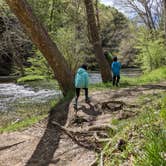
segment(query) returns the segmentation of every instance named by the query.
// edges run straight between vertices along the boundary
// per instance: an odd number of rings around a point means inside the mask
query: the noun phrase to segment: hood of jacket
[[[85,73],[87,71],[85,69],[81,68],[79,68],[77,72],[77,73],[81,75]]]

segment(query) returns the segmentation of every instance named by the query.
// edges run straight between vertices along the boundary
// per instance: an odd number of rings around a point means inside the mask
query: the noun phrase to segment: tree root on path
[[[103,156],[103,152],[101,152],[100,155],[100,166],[104,166]]]
[[[109,129],[113,130],[111,125],[105,124],[99,126],[99,125],[92,126],[88,127],[83,130],[73,130],[60,125],[60,124],[54,121],[52,121],[52,124],[56,126],[61,130],[74,141],[78,145],[88,149],[95,150],[96,152],[100,152],[101,150],[101,149],[102,142],[110,141],[110,139],[106,139],[100,138],[97,136],[97,132],[102,131],[107,131]]]
[[[85,129],[81,130],[76,130],[75,128],[75,130],[68,128],[65,127],[60,125],[58,122],[54,121],[52,121],[52,124],[59,127],[60,129],[71,134],[78,135],[91,133],[95,131],[103,131],[103,130],[105,131],[110,129],[113,130],[115,129],[115,127],[111,125],[107,124],[96,125],[87,127]]]
[[[107,142],[111,140],[111,138],[99,138],[99,135],[98,137],[97,132],[94,132],[93,137],[94,135],[94,137],[97,141],[98,142]]]
[[[115,111],[123,109],[124,107],[133,108],[137,107],[137,105],[128,104],[122,101],[106,101],[101,103],[101,107],[104,111],[104,109],[109,109],[113,111]],[[117,106],[112,105],[114,104]]]
[[[98,162],[97,164],[98,160],[98,158],[96,158],[93,162],[88,165],[91,166],[98,166]]]
[[[0,147],[0,151],[5,150],[14,146],[16,146],[22,143],[26,142],[27,141],[22,141],[11,145]]]

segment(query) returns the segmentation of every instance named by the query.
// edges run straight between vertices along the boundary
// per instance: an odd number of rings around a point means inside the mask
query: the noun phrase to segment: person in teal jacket
[[[75,100],[74,107],[77,108],[77,105],[78,99],[80,95],[80,90],[83,89],[85,90],[85,101],[88,102],[89,102],[88,92],[89,76],[87,70],[87,66],[88,65],[84,64],[77,70],[77,72],[75,76],[75,86],[76,96]]]
[[[118,60],[117,57],[114,57],[113,60],[113,62],[111,66],[113,75],[113,87],[114,85],[118,86],[119,85],[120,75],[121,64]]]

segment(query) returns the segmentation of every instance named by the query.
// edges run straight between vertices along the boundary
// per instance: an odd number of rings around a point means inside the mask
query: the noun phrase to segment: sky
[[[102,3],[106,5],[111,6],[116,8],[120,11],[126,15],[127,15],[129,14],[124,11],[125,10],[119,9],[121,8],[114,4],[116,3],[112,2],[115,0],[100,0],[101,2]]]
[[[113,5],[113,4],[112,0],[102,0],[100,1],[106,5],[114,6]]]
[[[114,7],[124,14],[125,15],[130,18],[134,18],[132,17],[136,15],[130,12],[132,11],[128,9],[124,9],[123,7],[123,9],[115,3],[117,1],[115,0],[100,0],[100,2],[106,5]]]

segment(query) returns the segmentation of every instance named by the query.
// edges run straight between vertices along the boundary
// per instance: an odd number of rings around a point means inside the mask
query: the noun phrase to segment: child
[[[105,50],[104,55],[109,64],[113,63],[112,62],[112,60],[113,58],[111,53],[107,51],[106,52]]]
[[[77,109],[77,104],[80,93],[80,90],[83,89],[85,90],[85,101],[88,102],[89,102],[88,92],[88,88],[89,78],[87,71],[87,65],[83,64],[77,71],[75,78],[75,84],[76,96],[74,106],[75,109]]]
[[[114,57],[113,60],[113,62],[111,66],[113,75],[113,87],[114,85],[118,86],[119,85],[120,75],[121,64],[118,60],[117,62],[117,57]]]

